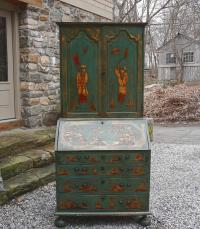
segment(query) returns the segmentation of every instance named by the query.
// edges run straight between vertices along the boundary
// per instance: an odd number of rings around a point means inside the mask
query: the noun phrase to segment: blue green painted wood
[[[86,119],[79,121],[76,119],[60,119],[58,122],[58,132],[56,138],[56,150],[58,151],[69,150],[73,151],[86,150],[115,150],[119,149],[124,150],[148,150],[150,146],[149,140],[148,127],[146,119],[127,119],[123,118],[119,119],[108,119]]]
[[[144,43],[144,24],[135,24],[83,23],[69,23],[65,24],[60,24],[61,56],[61,99],[62,117],[142,117],[143,113],[143,71],[144,53],[143,49]]]
[[[149,205],[147,201],[146,202],[147,196],[146,194],[124,195],[84,195],[70,194],[60,193],[57,200],[58,205],[56,209],[60,212],[73,212],[80,211],[85,212],[89,211],[104,212],[118,212],[122,211],[125,212],[129,212],[148,211]]]
[[[57,179],[57,184],[58,192],[61,193],[72,193],[93,194],[127,194],[131,195],[133,194],[144,193],[148,194],[149,190],[149,181],[148,176],[140,178],[112,178],[108,179],[108,177],[104,177],[98,178],[99,177],[88,178],[78,177],[80,178],[74,177],[76,178],[67,178],[67,176],[60,176],[58,180]]]
[[[62,118],[58,122],[55,147],[56,155],[56,190],[57,208],[55,214],[60,216],[83,215],[141,215],[149,214],[150,169],[151,151],[147,121],[143,117],[143,88],[144,42],[144,24],[87,23],[59,23],[60,29],[61,69],[61,100]],[[64,220],[57,220],[57,226],[64,225]]]
[[[136,151],[132,151],[122,150],[124,151],[112,150],[113,151],[104,150],[104,151],[100,153],[97,151],[87,151],[87,154],[84,153],[84,151],[62,151],[56,154],[56,159],[57,163],[61,165],[64,164],[78,165],[82,164],[86,164],[90,165],[91,164],[95,165],[100,163],[104,164],[105,163],[109,165],[110,164],[114,165],[112,164],[120,163],[127,164],[134,163],[136,166],[138,163],[145,162],[143,163],[149,162],[150,152],[148,151],[142,151],[140,150]]]

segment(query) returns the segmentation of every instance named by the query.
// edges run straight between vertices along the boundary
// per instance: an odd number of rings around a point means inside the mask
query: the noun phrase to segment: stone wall
[[[60,112],[60,96],[59,53],[59,29],[55,22],[68,22],[70,21],[75,22],[79,21],[84,22],[93,22],[108,21],[106,19],[91,13],[61,2],[57,0],[43,0],[43,8],[37,8],[30,6],[22,9],[19,14],[19,32],[20,54],[20,71],[21,93],[22,114],[22,118],[26,127],[36,127],[46,125],[46,126],[55,124]]]

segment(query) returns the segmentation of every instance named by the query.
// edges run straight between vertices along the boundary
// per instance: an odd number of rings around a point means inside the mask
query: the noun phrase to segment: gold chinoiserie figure
[[[115,68],[114,72],[116,77],[117,77],[118,83],[118,101],[119,103],[123,103],[125,99],[126,93],[127,95],[127,90],[126,85],[127,87],[128,77],[127,70],[125,66],[123,67],[119,65]]]
[[[79,99],[79,103],[87,103],[88,93],[87,86],[88,80],[88,76],[87,69],[86,65],[82,65],[84,64],[81,65],[76,77],[77,81],[77,87]]]

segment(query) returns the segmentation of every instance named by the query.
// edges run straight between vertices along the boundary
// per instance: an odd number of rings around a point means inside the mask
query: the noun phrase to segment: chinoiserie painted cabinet
[[[60,38],[61,42],[60,46],[61,56],[61,82],[62,104],[62,117],[138,117],[142,117],[143,113],[143,60],[144,56],[143,52],[144,36],[144,24],[107,24],[92,23],[80,24],[73,23],[63,24],[60,24]]]
[[[150,222],[148,217],[149,213],[150,165],[151,152],[147,120],[143,116],[143,90],[144,24],[85,23],[59,23],[60,29],[61,75],[61,98],[62,118],[58,121],[55,145],[56,161],[56,195],[57,205],[55,213],[58,217],[55,222],[56,226],[61,227],[66,225],[64,216],[105,215],[130,215],[137,216],[138,222],[147,226]]]

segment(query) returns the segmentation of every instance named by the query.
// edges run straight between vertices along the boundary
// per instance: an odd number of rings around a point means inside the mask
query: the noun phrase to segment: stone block
[[[45,49],[41,48],[37,48],[37,52],[41,55],[44,55],[46,53]]]
[[[47,40],[43,37],[37,37],[33,39],[35,40],[33,41],[42,42],[46,41]]]
[[[51,153],[48,152],[43,150],[30,150],[26,152],[23,155],[29,158],[33,162],[33,166],[34,168],[43,166],[51,163],[52,161],[53,163],[53,158],[51,154]]]
[[[52,8],[54,4],[54,0],[48,0],[47,3],[50,8]]]
[[[27,66],[28,70],[32,71],[36,71],[38,67],[37,64],[33,63],[28,63]]]
[[[1,205],[5,204],[8,200],[8,197],[5,191],[0,191],[0,205]]]
[[[56,49],[52,48],[49,47],[46,51],[46,55],[48,56],[52,56],[50,57],[55,56],[55,50]]]
[[[32,117],[28,117],[24,119],[24,124],[25,126],[30,128],[34,127],[38,127],[42,126],[41,120],[41,116],[30,116]]]
[[[43,74],[41,73],[40,75],[42,80],[45,82],[49,82],[53,80],[53,76],[50,74]]]
[[[67,5],[62,5],[62,10],[63,14],[70,15],[71,14],[70,7]]]
[[[40,104],[40,98],[24,98],[23,101],[23,105],[26,106],[32,106]]]
[[[41,40],[42,41],[38,41],[34,40],[33,42],[33,46],[36,48],[46,48],[47,47],[47,43]]]
[[[49,85],[49,89],[52,90],[56,89],[60,87],[60,83],[58,82],[51,82],[47,85]]]
[[[41,56],[40,59],[41,64],[44,65],[49,65],[50,61],[50,60],[49,56]]]
[[[42,82],[42,78],[40,74],[38,73],[30,73],[28,77],[29,81],[36,83],[41,83]]]
[[[21,54],[21,61],[23,62],[38,63],[39,57],[37,54],[33,54],[29,53],[30,54]]]
[[[0,163],[0,168],[2,176],[4,180],[14,176],[23,172],[33,167],[33,163],[31,159],[25,156],[19,155],[17,156],[11,157],[5,158],[7,159],[2,159]]]
[[[29,40],[28,42],[28,37],[20,37],[19,40],[19,44],[20,48],[28,47],[30,44]]]
[[[67,15],[64,14],[62,17],[62,22],[72,22],[75,20],[71,17],[73,16]]]
[[[50,13],[50,20],[53,22],[58,22],[62,21],[62,12],[58,9],[59,10],[56,9]]]
[[[25,91],[27,92],[22,92],[21,95],[22,98],[35,98],[42,97],[44,93],[42,92],[44,91]]]
[[[38,31],[45,31],[46,32],[51,31],[51,25],[46,23],[43,24],[38,26]]]
[[[5,188],[7,191],[7,195],[9,198],[14,197],[18,195],[20,195],[39,186],[39,185],[38,177],[31,172],[31,171],[26,173],[21,175],[21,174],[15,177],[11,178],[6,182],[5,183]]]
[[[57,121],[59,117],[59,114],[56,112],[49,112],[45,114],[44,113],[43,120],[43,125],[49,126],[56,125]]]
[[[50,95],[48,96],[49,100],[57,100],[59,95]]]
[[[40,17],[40,21],[48,21],[49,17],[48,15],[41,15]]]
[[[0,193],[4,191],[3,179],[1,175],[1,169],[0,171]]]
[[[44,73],[49,73],[49,69],[51,68],[44,66],[42,66],[39,62],[38,67],[38,71]]]
[[[33,18],[32,16],[31,18],[27,18],[24,20],[25,24],[34,25],[38,25],[38,21],[34,19]]]
[[[48,84],[44,83],[40,83],[35,85],[35,90],[38,91],[47,91],[48,89]]]
[[[48,97],[41,97],[40,99],[40,103],[41,105],[45,105],[45,106],[49,104],[49,100]]]
[[[52,67],[54,68],[50,68],[49,71],[49,73],[53,75],[58,74],[60,74],[60,69],[58,68]]]
[[[40,114],[43,110],[42,106],[40,105],[36,105],[34,106],[28,107],[24,107],[24,110],[25,114],[29,116],[30,117],[31,116],[35,116]]]
[[[21,82],[21,91],[33,91],[35,88],[35,83],[31,82]]]
[[[42,8],[44,9],[41,9],[40,13],[43,15],[49,15],[49,11],[46,7],[46,9]],[[55,0],[52,0],[53,1]],[[49,0],[49,1],[50,1],[50,0]]]

